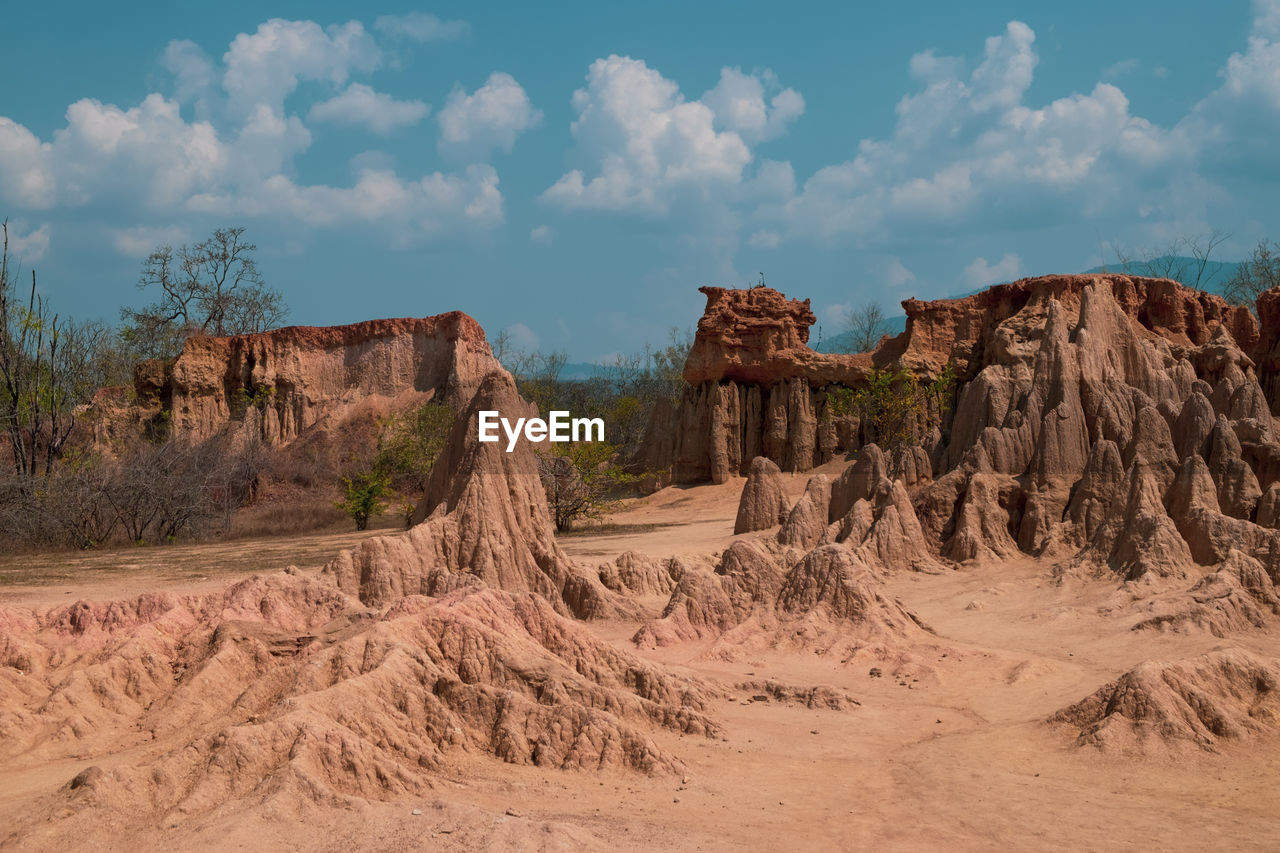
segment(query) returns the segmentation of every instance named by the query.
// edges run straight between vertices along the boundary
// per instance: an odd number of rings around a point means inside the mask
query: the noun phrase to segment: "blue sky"
[[[321,325],[462,309],[526,347],[564,350],[579,361],[662,342],[671,325],[692,326],[703,307],[698,285],[744,286],[761,278],[792,296],[810,298],[828,335],[847,305],[944,296],[1024,275],[1078,271],[1113,259],[1112,243],[1134,251],[1215,229],[1231,233],[1221,256],[1238,259],[1262,237],[1279,238],[1280,2],[1221,2],[1209,13],[1190,4],[1087,2],[936,4],[679,3],[439,4],[247,3],[86,3],[21,4],[5,11],[6,47],[0,54],[0,216],[10,219],[11,245],[60,311],[115,320],[118,306],[147,300],[134,286],[142,258],[158,244],[197,241],[218,225],[245,225],[268,283],[286,294],[292,322]]]

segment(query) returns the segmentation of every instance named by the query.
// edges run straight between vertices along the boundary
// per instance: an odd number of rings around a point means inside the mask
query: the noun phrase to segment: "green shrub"
[[[838,385],[827,390],[830,410],[837,416],[853,414],[860,418],[864,440],[877,443],[883,450],[892,451],[901,446],[917,442],[921,434],[938,425],[942,415],[947,410],[950,393],[956,382],[955,367],[950,363],[930,382],[922,382],[914,373],[902,368],[895,370],[873,370],[867,377],[866,386],[854,389]]]

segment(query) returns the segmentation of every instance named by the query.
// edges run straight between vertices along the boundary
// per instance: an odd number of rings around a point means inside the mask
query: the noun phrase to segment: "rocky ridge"
[[[261,333],[226,337],[192,336],[172,365],[153,360],[137,367],[133,392],[121,395],[120,389],[104,389],[92,405],[88,420],[94,424],[94,439],[100,443],[142,431],[144,425],[161,423],[175,435],[199,441],[229,428],[248,430],[269,444],[287,443],[317,425],[332,427],[350,413],[357,404],[368,398],[437,400],[459,410],[468,403],[486,374],[498,368],[478,322],[460,311],[423,318],[384,319],[333,327],[289,327]]]

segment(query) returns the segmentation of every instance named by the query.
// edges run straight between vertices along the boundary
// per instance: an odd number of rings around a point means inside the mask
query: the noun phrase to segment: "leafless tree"
[[[75,406],[88,400],[96,386],[92,368],[96,338],[103,330],[79,326],[54,314],[37,288],[35,271],[31,271],[31,286],[25,299],[19,295],[15,273],[9,266],[7,221],[0,225],[4,244],[0,248],[0,421],[9,439],[10,453],[17,474],[29,484],[37,477],[48,477],[76,422]]]
[[[850,338],[850,349],[854,352],[867,352],[872,351],[883,335],[887,333],[888,327],[883,310],[877,302],[869,301],[847,312],[845,325]]]
[[[1116,256],[1120,272],[1125,274],[1170,279],[1189,287],[1204,290],[1214,285],[1218,272],[1213,266],[1213,255],[1231,235],[1214,229],[1205,235],[1194,235],[1175,238],[1166,243],[1147,248],[1136,253],[1117,244],[1111,244],[1112,251]]]
[[[280,325],[287,315],[287,308],[280,293],[266,287],[253,255],[258,246],[243,239],[244,227],[219,228],[206,240],[193,246],[184,245],[175,250],[170,246],[160,246],[144,261],[138,284],[139,289],[161,292],[158,301],[140,310],[122,309],[123,335],[144,358],[165,358],[175,356],[184,338],[195,332],[219,336],[258,332]]]
[[[1280,286],[1280,245],[1262,239],[1254,248],[1248,258],[1240,262],[1235,273],[1223,288],[1223,294],[1229,301],[1253,307],[1259,295],[1268,290]]]

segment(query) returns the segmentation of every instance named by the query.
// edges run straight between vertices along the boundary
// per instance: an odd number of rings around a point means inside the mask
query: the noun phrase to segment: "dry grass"
[[[589,524],[556,533],[560,537],[577,537],[619,535],[651,532],[661,527],[679,526],[675,523],[661,524],[651,523],[627,524],[623,523],[604,522],[596,524]]]
[[[207,579],[281,570],[291,565],[313,569],[319,569],[345,548],[351,547],[362,539],[387,533],[387,527],[357,533],[349,522],[343,531],[241,539],[189,544],[113,548],[93,551],[63,551],[0,557],[0,587],[43,586],[139,576],[163,581]]]
[[[245,507],[236,513],[232,520],[231,529],[224,539],[239,539],[296,535],[325,530],[336,531],[354,526],[345,512],[335,506],[333,501],[320,498],[305,498],[297,501],[278,501]]]

